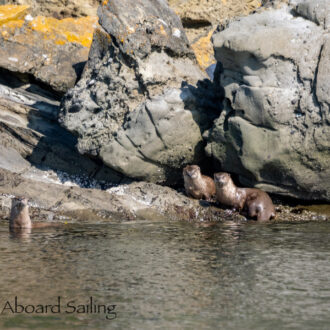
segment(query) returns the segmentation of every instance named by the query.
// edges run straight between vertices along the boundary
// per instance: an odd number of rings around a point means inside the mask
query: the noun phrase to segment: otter
[[[201,174],[199,166],[195,165],[188,165],[183,169],[184,185],[186,193],[189,196],[198,199],[205,199],[209,201],[216,193],[216,189],[214,181],[209,177]]]
[[[10,220],[9,225],[11,229],[23,229],[21,228],[31,229],[32,227],[32,223],[29,214],[28,205],[28,201],[26,198],[22,198],[18,197],[19,198],[13,198],[12,200],[12,204],[10,216]]]
[[[60,224],[46,223],[32,223],[29,215],[29,211],[28,200],[23,197],[17,197],[12,199],[12,204],[10,216],[9,227],[11,231],[24,230],[35,228],[56,227]]]
[[[258,221],[267,221],[275,217],[275,208],[273,204],[271,199],[267,193],[259,189],[253,188],[240,188],[235,185],[231,178],[230,174],[223,172],[213,174],[216,187],[216,198],[221,204],[233,207],[234,210],[240,211],[244,208],[248,210],[248,215],[252,218],[256,217]]]

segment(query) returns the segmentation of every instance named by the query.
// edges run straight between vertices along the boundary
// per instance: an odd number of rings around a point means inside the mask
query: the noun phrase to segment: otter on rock
[[[37,228],[52,227],[57,226],[60,224],[46,223],[32,223],[32,222],[29,215],[29,210],[28,201],[26,198],[16,197],[12,199],[12,204],[10,216],[9,226],[10,230],[19,230],[26,229]]]
[[[183,169],[184,185],[186,193],[189,196],[198,199],[203,199],[210,200],[212,196],[215,196],[216,192],[216,188],[213,180],[209,177],[201,174],[199,166],[195,165],[188,165]]]
[[[230,206],[239,211],[240,211],[244,208],[248,209],[248,213],[251,218],[256,217],[258,221],[267,221],[271,218],[275,217],[275,208],[273,204],[271,199],[267,193],[259,189],[253,188],[240,188],[235,185],[231,178],[230,174],[222,172],[214,174],[214,179],[216,187],[216,197],[219,202],[224,205]]]

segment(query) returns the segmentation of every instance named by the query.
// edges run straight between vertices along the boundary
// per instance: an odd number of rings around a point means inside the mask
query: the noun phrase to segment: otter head
[[[198,179],[201,175],[200,169],[199,166],[195,165],[188,165],[183,169],[183,173],[184,177],[191,179]]]
[[[32,227],[31,220],[29,216],[28,207],[28,200],[25,198],[13,198],[12,201],[12,205],[9,224],[10,228],[30,228]]]
[[[28,206],[28,202],[27,198],[23,197],[14,197],[12,200],[12,208],[14,208],[18,210],[16,211],[20,211],[26,206]]]
[[[229,182],[231,178],[229,173],[221,172],[214,174],[214,179],[215,183],[218,187],[222,187],[225,186]]]

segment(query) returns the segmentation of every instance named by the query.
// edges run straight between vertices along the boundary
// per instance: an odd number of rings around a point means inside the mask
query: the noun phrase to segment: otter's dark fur
[[[230,174],[223,172],[214,174],[214,179],[216,187],[216,195],[217,199],[221,204],[229,206],[239,211],[240,211],[244,208],[247,209],[248,213],[251,218],[256,217],[258,221],[267,221],[271,218],[275,217],[275,208],[273,204],[271,199],[267,193],[259,189],[253,188],[240,188],[235,185],[230,176]]]

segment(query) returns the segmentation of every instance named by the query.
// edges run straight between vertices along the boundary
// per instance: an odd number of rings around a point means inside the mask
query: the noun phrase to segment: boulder
[[[226,98],[223,111],[208,136],[207,154],[213,157],[223,170],[238,174],[241,184],[261,188],[273,193],[283,194],[306,200],[323,200],[330,201],[330,116],[329,112],[330,98],[329,69],[330,71],[329,20],[330,9],[327,1],[301,1],[290,12],[290,7],[258,13],[231,23],[226,29],[215,34],[213,39],[216,59],[222,64],[221,85],[224,89]]]
[[[61,124],[78,137],[78,149],[81,153],[97,157],[106,165],[132,178],[160,183],[175,184],[182,178],[181,171],[182,167],[190,163],[197,163],[204,157],[202,133],[210,127],[218,109],[218,92],[197,65],[195,57],[184,31],[180,20],[164,1],[138,0],[112,0],[99,7],[99,20],[101,27],[96,30],[88,60],[82,79],[64,97],[59,118]]]
[[[30,6],[32,15],[52,16],[56,18],[77,17],[96,16],[97,9],[98,5],[103,1],[101,0],[67,0],[63,1],[55,0],[37,0],[39,1],[31,0],[0,0],[0,4],[25,5]]]
[[[25,75],[25,80],[33,78],[49,86],[57,92],[62,93],[66,92],[69,88],[73,87],[77,79],[81,74],[84,64],[87,60],[94,29],[97,25],[97,17],[89,17],[77,19],[69,18],[61,20],[39,16],[33,18],[28,12],[27,6],[7,6],[0,6],[0,68],[10,71]]]

